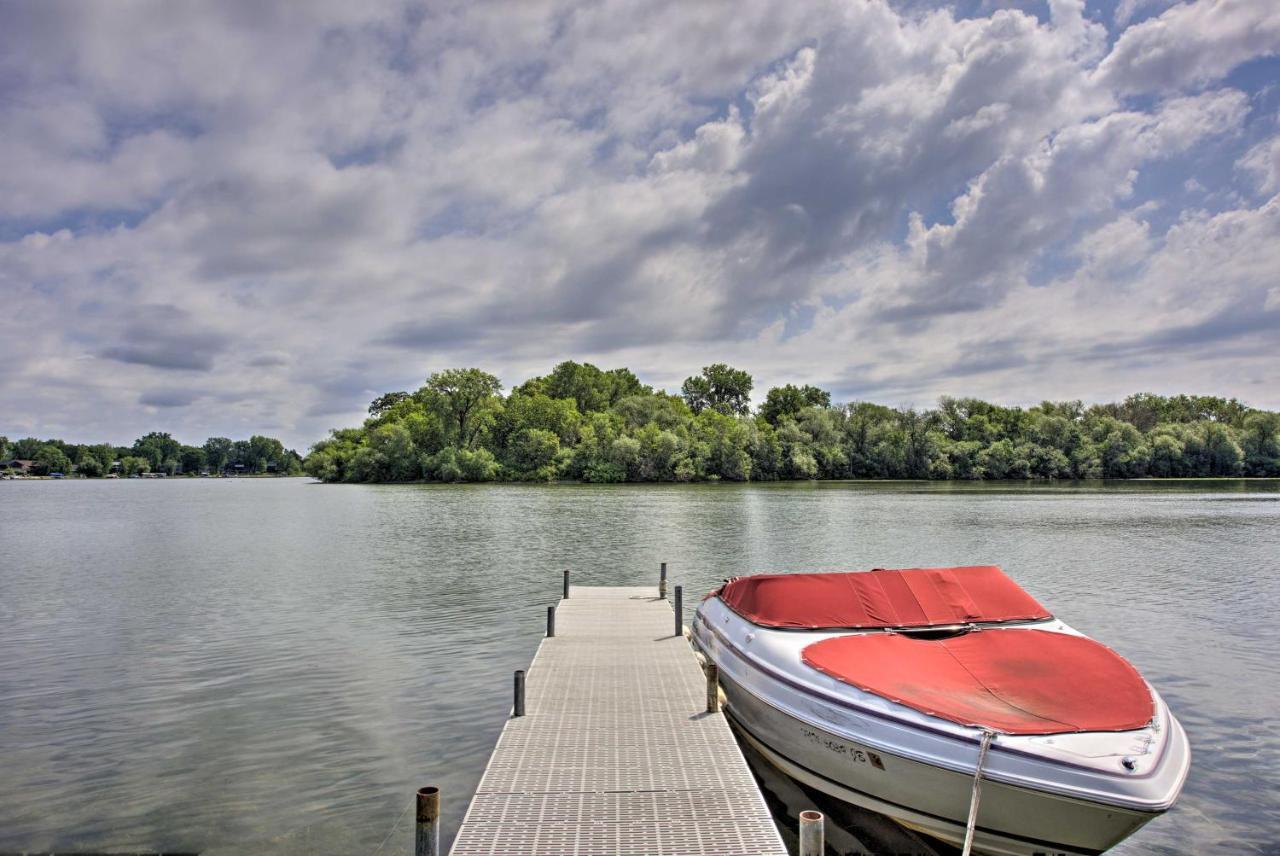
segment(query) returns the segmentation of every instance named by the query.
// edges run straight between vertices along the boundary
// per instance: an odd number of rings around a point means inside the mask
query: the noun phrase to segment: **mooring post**
[[[659,593],[659,599],[666,599],[667,579],[667,562],[662,562],[660,566]]]
[[[567,600],[570,596],[570,571],[566,569],[563,573],[563,598]]]
[[[675,631],[675,636],[683,636],[683,620],[682,597],[682,586],[677,585],[674,589],[674,609]]]
[[[523,717],[525,714],[525,670],[516,670],[514,674],[514,692],[513,717]]]
[[[555,636],[555,616],[556,608],[553,606],[547,606],[547,624],[546,635],[549,639]]]
[[[705,668],[707,695],[707,712],[712,713],[718,712],[720,708],[719,699],[718,674],[718,665],[708,662]]]
[[[824,848],[824,817],[822,813],[814,810],[805,810],[799,814],[799,856],[823,856]]]
[[[417,789],[416,802],[416,818],[415,856],[440,856],[440,832],[439,828],[440,804],[439,787],[429,786]]]

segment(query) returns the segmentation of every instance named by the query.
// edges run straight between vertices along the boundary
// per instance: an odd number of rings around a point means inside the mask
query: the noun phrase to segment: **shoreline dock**
[[[451,849],[453,856],[608,854],[781,854],[787,853],[768,808],[723,714],[707,711],[707,681],[685,636],[677,634],[671,605],[652,588],[575,587],[548,618],[549,630],[523,680],[527,687],[523,715],[512,715],[503,729]]]

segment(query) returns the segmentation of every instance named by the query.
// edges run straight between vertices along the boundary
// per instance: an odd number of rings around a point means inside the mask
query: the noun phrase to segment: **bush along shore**
[[[0,435],[0,475],[31,476],[126,477],[148,475],[183,476],[258,475],[302,475],[302,458],[297,452],[285,449],[278,439],[256,435],[245,441],[212,436],[201,446],[187,446],[163,432],[153,432],[137,439],[130,447],[110,444],[74,444],[55,439],[26,438],[11,442]]]
[[[500,379],[477,368],[441,370],[415,392],[390,392],[374,400],[362,427],[339,429],[314,446],[302,465],[307,473],[326,482],[485,481],[685,482],[832,479],[1046,479],[1280,476],[1280,414],[1254,409],[1236,400],[1208,396],[1136,394],[1119,403],[1085,406],[1079,401],[1043,403],[1033,408],[1005,407],[974,399],[942,398],[933,409],[893,408],[871,403],[834,404],[826,391],[810,385],[770,388],[756,411],[751,408],[752,377],[723,363],[710,366],[685,381],[679,396],[651,389],[627,369],[606,370],[570,361],[503,394]]]

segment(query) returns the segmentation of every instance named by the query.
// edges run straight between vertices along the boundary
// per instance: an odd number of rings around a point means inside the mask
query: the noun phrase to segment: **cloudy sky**
[[[512,385],[567,358],[632,367],[646,382],[673,390],[701,365],[722,360],[753,372],[759,390],[787,381],[819,383],[840,399],[929,406],[942,393],[1024,404],[1053,399],[1111,400],[1135,391],[1219,393],[1280,409],[1280,4],[1269,0],[967,0],[944,7],[917,0],[438,3],[0,2],[0,434],[125,442],[148,430],[169,430],[186,442],[262,431],[304,448],[334,426],[355,425],[378,392],[414,388],[434,369],[478,364]]]

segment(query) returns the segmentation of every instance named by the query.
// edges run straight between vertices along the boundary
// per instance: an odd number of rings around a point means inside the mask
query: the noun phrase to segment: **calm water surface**
[[[566,566],[582,584],[651,584],[659,561],[670,561],[673,581],[696,593],[741,572],[997,563],[1066,621],[1121,651],[1161,690],[1191,736],[1195,764],[1179,806],[1116,850],[1128,854],[1278,851],[1280,836],[1280,485],[1274,482],[1209,482],[1043,487],[857,483],[707,487],[323,486],[300,480],[0,482],[0,850],[180,850],[213,853],[409,852],[413,817],[403,815],[416,786],[439,783],[445,791],[446,838],[452,837],[508,710],[510,671],[528,665]]]

